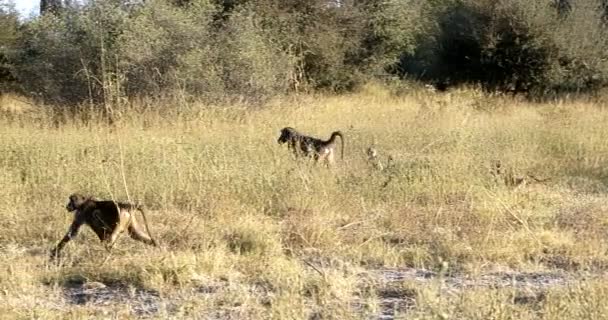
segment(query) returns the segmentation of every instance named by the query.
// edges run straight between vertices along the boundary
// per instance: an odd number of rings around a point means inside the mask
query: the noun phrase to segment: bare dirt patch
[[[402,315],[416,308],[417,291],[406,285],[432,285],[447,294],[457,294],[467,289],[480,288],[490,288],[494,289],[511,288],[516,290],[513,303],[518,304],[533,305],[543,301],[547,290],[558,287],[563,287],[601,276],[600,274],[577,274],[557,271],[541,272],[520,272],[516,271],[488,273],[473,277],[462,274],[444,275],[429,270],[412,268],[403,268],[395,269],[385,268],[369,270],[359,274],[362,286],[373,289],[377,296],[379,311],[367,318],[385,320],[394,319],[396,314]],[[62,290],[67,304],[90,307],[102,311],[107,308],[116,305],[128,306],[133,316],[143,318],[157,316],[160,310],[168,311],[179,306],[181,298],[177,296],[173,297],[163,297],[153,290],[131,287],[120,284],[104,284],[99,282],[67,283]],[[226,289],[227,283],[226,282],[196,287],[192,292],[199,295],[209,297]],[[362,308],[364,302],[359,298],[354,298],[353,308]],[[226,318],[219,313],[214,318],[220,319]]]
[[[435,285],[443,292],[447,294],[457,294],[467,289],[480,288],[490,288],[494,289],[513,288],[516,292],[513,302],[517,304],[533,304],[544,300],[546,290],[558,287],[565,287],[587,279],[600,277],[600,274],[577,274],[558,271],[538,272],[520,272],[516,271],[488,273],[473,277],[462,274],[444,275],[424,269],[408,268],[394,269],[386,268],[382,269],[369,270],[361,275],[361,280],[366,285],[375,287],[380,309],[377,318],[384,320],[393,319],[397,313],[402,314],[414,309],[416,305],[416,291],[412,289],[403,287],[404,284],[419,285]],[[360,301],[354,305],[361,305]]]
[[[74,283],[64,286],[63,293],[66,303],[73,305],[77,305],[100,309],[100,310],[113,305],[120,304],[128,306],[132,314],[141,317],[151,316],[158,313],[160,304],[162,299],[158,293],[152,290],[130,287],[122,285],[107,285],[100,282],[87,282],[79,284]]]

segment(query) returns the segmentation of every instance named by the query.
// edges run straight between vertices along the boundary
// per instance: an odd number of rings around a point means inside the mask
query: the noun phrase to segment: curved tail
[[[345,144],[343,135],[342,134],[340,131],[336,131],[332,133],[332,139],[336,138],[334,137],[336,136],[340,137],[341,141],[341,160],[343,160],[344,152],[344,144]]]
[[[145,213],[142,207],[143,206],[137,205],[136,208],[141,214],[143,218],[146,230],[147,233],[151,240],[153,245],[158,247],[158,243],[153,236],[150,230]]]

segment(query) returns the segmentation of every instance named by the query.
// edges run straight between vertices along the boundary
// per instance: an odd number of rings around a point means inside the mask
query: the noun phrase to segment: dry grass
[[[199,105],[163,106],[125,115],[115,128],[93,122],[95,116],[64,124],[65,118],[28,107],[15,112],[10,97],[0,98],[0,218],[0,294],[5,302],[0,311],[9,318],[153,317],[157,318],[342,319],[360,318],[382,312],[382,285],[372,281],[366,285],[361,274],[373,269],[413,267],[453,277],[476,276],[498,271],[543,272],[563,271],[576,279],[589,274],[600,279],[547,288],[529,303],[520,303],[521,289],[480,287],[456,290],[448,294],[439,289],[441,280],[410,283],[408,291],[396,291],[416,302],[396,318],[535,319],[600,319],[606,316],[605,296],[608,288],[601,280],[608,263],[608,207],[606,203],[608,188],[608,112],[590,103],[530,104],[513,99],[485,96],[474,90],[458,90],[444,95],[414,89],[398,96],[378,86],[369,86],[359,93],[340,97],[310,96],[272,101],[262,109],[208,108]],[[164,245],[159,251],[122,238],[104,265],[107,254],[88,229],[65,248],[66,257],[59,266],[48,262],[47,252],[68,228],[70,216],[63,208],[70,193],[79,191],[102,197],[145,202],[152,230]],[[288,125],[317,136],[327,137],[332,130],[341,129],[346,135],[346,160],[333,169],[315,167],[304,161],[294,162],[289,153],[275,143],[280,129]],[[494,180],[488,169],[497,158],[513,172],[551,178],[548,182],[513,187]],[[392,166],[381,172],[366,162],[365,148],[376,144],[383,160],[390,155],[395,159]],[[85,287],[95,281],[106,285],[105,291]]]

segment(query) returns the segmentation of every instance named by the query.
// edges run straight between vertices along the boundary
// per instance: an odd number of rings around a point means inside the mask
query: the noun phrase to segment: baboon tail
[[[140,210],[141,215],[142,215],[145,227],[149,237],[150,237],[154,246],[158,246],[158,243],[153,236],[150,230],[148,222],[144,211],[142,207],[138,205],[137,207],[136,207],[139,212]]]
[[[341,144],[341,160],[345,159],[344,158],[344,146],[345,142],[342,133],[339,131],[336,132],[336,133],[339,138],[340,136]]]

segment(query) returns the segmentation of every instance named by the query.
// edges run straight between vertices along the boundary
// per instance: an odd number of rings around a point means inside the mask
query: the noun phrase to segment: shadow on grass
[[[132,314],[139,316],[149,316],[158,313],[162,302],[159,292],[155,290],[145,288],[140,278],[129,275],[123,275],[112,272],[108,272],[92,276],[87,276],[75,273],[61,274],[54,278],[46,279],[43,283],[50,286],[56,285],[60,287],[66,302],[73,305],[86,306],[92,308],[104,309],[111,306],[127,307]]]

